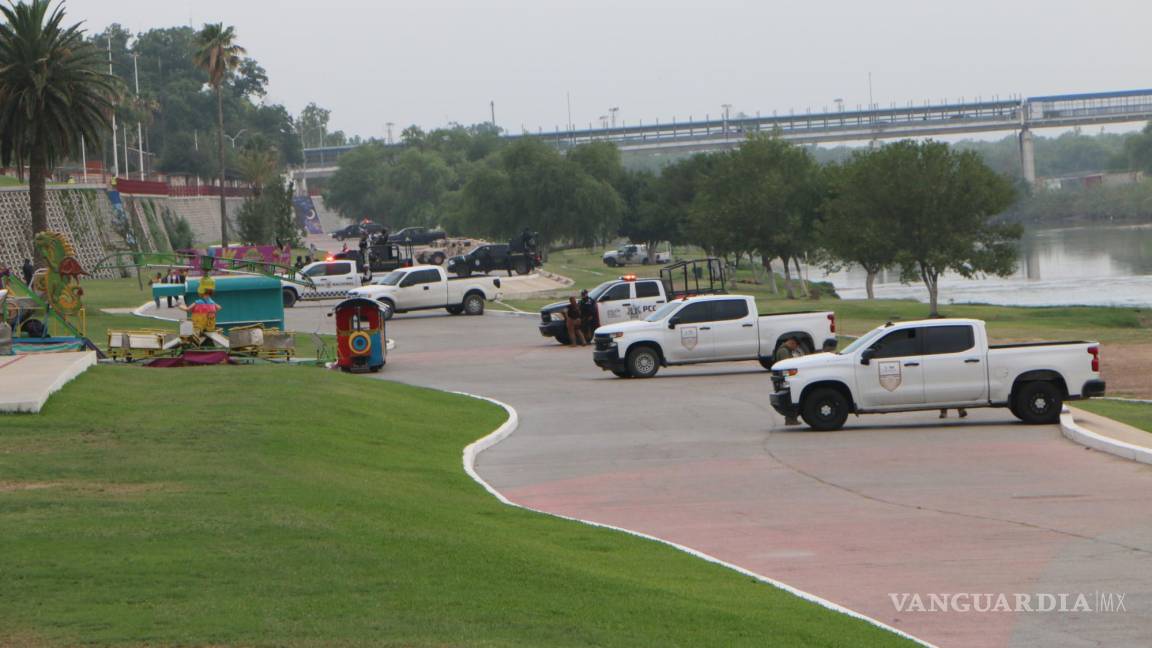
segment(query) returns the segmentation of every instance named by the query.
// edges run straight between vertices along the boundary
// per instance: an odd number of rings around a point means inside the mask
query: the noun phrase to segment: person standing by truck
[[[572,346],[585,346],[587,342],[583,331],[581,315],[581,307],[577,302],[576,297],[569,297],[569,304],[566,310],[566,324],[570,342]]]
[[[596,303],[589,296],[588,290],[584,289],[578,302],[580,309],[581,322],[584,338],[587,342],[592,339],[594,330],[597,328],[597,310]]]
[[[804,353],[799,341],[796,337],[790,337],[778,348],[774,355],[774,362],[778,362],[795,358],[802,357]],[[785,425],[799,425],[800,422],[797,414],[785,415]]]

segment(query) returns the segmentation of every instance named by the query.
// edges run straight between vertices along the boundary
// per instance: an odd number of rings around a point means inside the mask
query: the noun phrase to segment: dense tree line
[[[685,157],[658,172],[625,169],[615,145],[601,142],[576,146],[565,153],[535,137],[501,140],[489,126],[454,127],[426,133],[412,128],[404,132],[405,147],[366,144],[343,157],[326,193],[327,203],[352,219],[369,218],[394,228],[415,225],[442,225],[456,232],[507,239],[526,229],[536,231],[545,246],[598,244],[622,237],[654,247],[663,242],[701,246],[710,254],[734,260],[753,257],[773,281],[778,262],[789,297],[807,289],[803,282],[794,285],[791,275],[803,259],[819,261],[832,268],[854,263],[869,272],[869,296],[875,275],[885,268],[898,268],[906,280],[923,282],[929,291],[933,314],[937,311],[939,277],[946,271],[966,276],[1012,272],[1019,228],[995,223],[993,218],[1014,203],[1013,182],[990,169],[975,151],[955,150],[943,143],[902,141],[875,149],[858,149],[840,163],[821,165],[809,150],[768,135],[753,135],[738,150]]]

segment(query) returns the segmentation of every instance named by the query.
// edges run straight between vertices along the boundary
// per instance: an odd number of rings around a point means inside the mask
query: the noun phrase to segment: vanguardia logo
[[[1015,613],[1025,612],[1040,613],[1082,612],[1089,613],[1119,613],[1127,611],[1125,600],[1126,594],[1114,592],[1093,592],[1089,593],[932,593],[928,594],[912,593],[889,593],[890,600],[897,611],[903,613],[928,613],[967,612],[990,613],[1002,612]]]

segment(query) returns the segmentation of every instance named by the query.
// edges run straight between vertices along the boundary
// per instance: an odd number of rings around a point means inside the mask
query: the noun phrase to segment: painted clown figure
[[[213,300],[215,285],[214,278],[205,275],[200,282],[198,289],[198,298],[190,305],[182,305],[178,307],[189,313],[196,334],[199,335],[216,330],[216,315],[223,308]]]

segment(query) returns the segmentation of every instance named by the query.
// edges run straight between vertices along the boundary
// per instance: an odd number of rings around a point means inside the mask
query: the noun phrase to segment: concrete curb
[[[541,275],[555,281],[559,282],[565,287],[573,285],[575,282],[571,278],[541,269],[536,272]]]
[[[830,610],[858,619],[929,648],[937,648],[931,644],[873,618],[839,605],[828,600],[725,561],[695,549],[643,533],[624,528],[557,514],[525,506],[511,501],[482,478],[475,470],[475,460],[480,453],[496,445],[516,431],[519,424],[518,412],[511,406],[495,399],[459,391],[453,393],[485,401],[504,408],[509,418],[493,432],[467,446],[463,451],[463,465],[466,473],[499,501],[506,505],[599,528],[625,533],[632,536],[663,544],[714,564],[733,570]]]
[[[169,322],[178,322],[181,320],[158,316],[157,314],[147,314],[147,311],[151,310],[155,310],[155,306],[153,302],[146,302],[132,312],[131,314],[139,317]]]
[[[1060,418],[1060,425],[1063,435],[1075,443],[1126,459],[1146,464],[1152,465],[1152,449],[1139,446],[1122,441],[1090,431],[1076,423],[1071,412],[1065,409]]]

